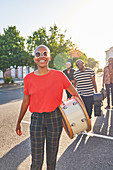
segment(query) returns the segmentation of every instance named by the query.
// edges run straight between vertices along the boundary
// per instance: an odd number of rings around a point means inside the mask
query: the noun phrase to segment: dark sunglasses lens
[[[47,52],[44,52],[43,54],[46,58],[47,56]]]
[[[40,57],[40,53],[38,51],[36,54],[36,57]]]
[[[77,65],[82,65],[82,62],[79,62],[75,65],[79,66]]]

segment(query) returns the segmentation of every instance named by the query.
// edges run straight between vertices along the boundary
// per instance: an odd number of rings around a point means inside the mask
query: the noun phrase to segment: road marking
[[[82,132],[82,134],[91,136],[92,138],[93,136],[96,137],[107,139],[113,140],[113,137],[109,136],[108,136],[97,134],[92,133]]]
[[[30,122],[22,120],[22,123],[30,124]]]
[[[107,110],[105,111],[110,110],[112,111],[113,109],[112,108],[110,109],[103,109],[105,108],[101,109],[102,110]]]
[[[107,135],[109,135],[111,124],[111,112],[109,112],[108,123],[107,131]]]

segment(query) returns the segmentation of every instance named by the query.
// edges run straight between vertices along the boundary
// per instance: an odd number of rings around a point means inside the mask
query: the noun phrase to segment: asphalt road
[[[12,102],[22,100],[23,96],[23,90],[22,86],[18,85],[10,85],[9,87],[1,88],[0,89],[0,105]]]
[[[113,110],[105,110],[104,108],[106,105],[106,98],[103,103],[102,112],[101,117],[94,117],[94,113],[91,121],[92,123],[92,130],[88,133],[79,135],[71,139],[67,136],[66,132],[63,130],[60,142],[56,170],[113,170]],[[31,157],[30,152],[29,124],[30,120],[30,113],[28,110],[22,123],[22,127],[23,135],[20,137],[16,135],[15,130],[17,120],[20,108],[23,95],[23,86],[16,86],[14,87],[4,88],[0,88],[0,159],[0,170],[30,170]],[[97,79],[99,90],[101,87],[101,83],[102,77],[98,75],[96,78]],[[46,170],[46,160],[44,160],[43,170]],[[64,92],[64,101],[66,96]]]

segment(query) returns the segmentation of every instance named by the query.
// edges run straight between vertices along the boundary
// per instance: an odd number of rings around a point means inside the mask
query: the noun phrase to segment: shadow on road
[[[18,145],[13,148],[0,159],[0,170],[17,170],[18,166],[31,154],[30,147],[30,138],[27,138],[27,139]]]
[[[84,135],[80,134],[77,138],[76,137],[73,143],[68,147],[59,159],[57,163],[57,170],[101,170],[113,170],[113,140],[106,139],[94,137]],[[101,117],[97,117],[97,118],[94,125],[93,132],[98,134],[112,136],[113,138],[113,128],[112,124],[113,120],[113,111],[110,110],[101,115]]]
[[[5,104],[11,102],[18,101],[22,99],[23,97],[23,87],[16,87],[12,88],[6,88],[0,89],[0,105]]]
[[[101,114],[101,116],[96,119],[95,125],[93,129],[93,132],[96,133],[103,135],[112,136],[113,136],[113,110],[105,110],[103,114]]]

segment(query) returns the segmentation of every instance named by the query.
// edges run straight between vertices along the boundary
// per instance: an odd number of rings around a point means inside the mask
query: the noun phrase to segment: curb
[[[22,83],[17,83],[5,84],[4,83],[0,84],[0,88],[6,88],[10,87],[23,86],[24,85],[23,81]]]

